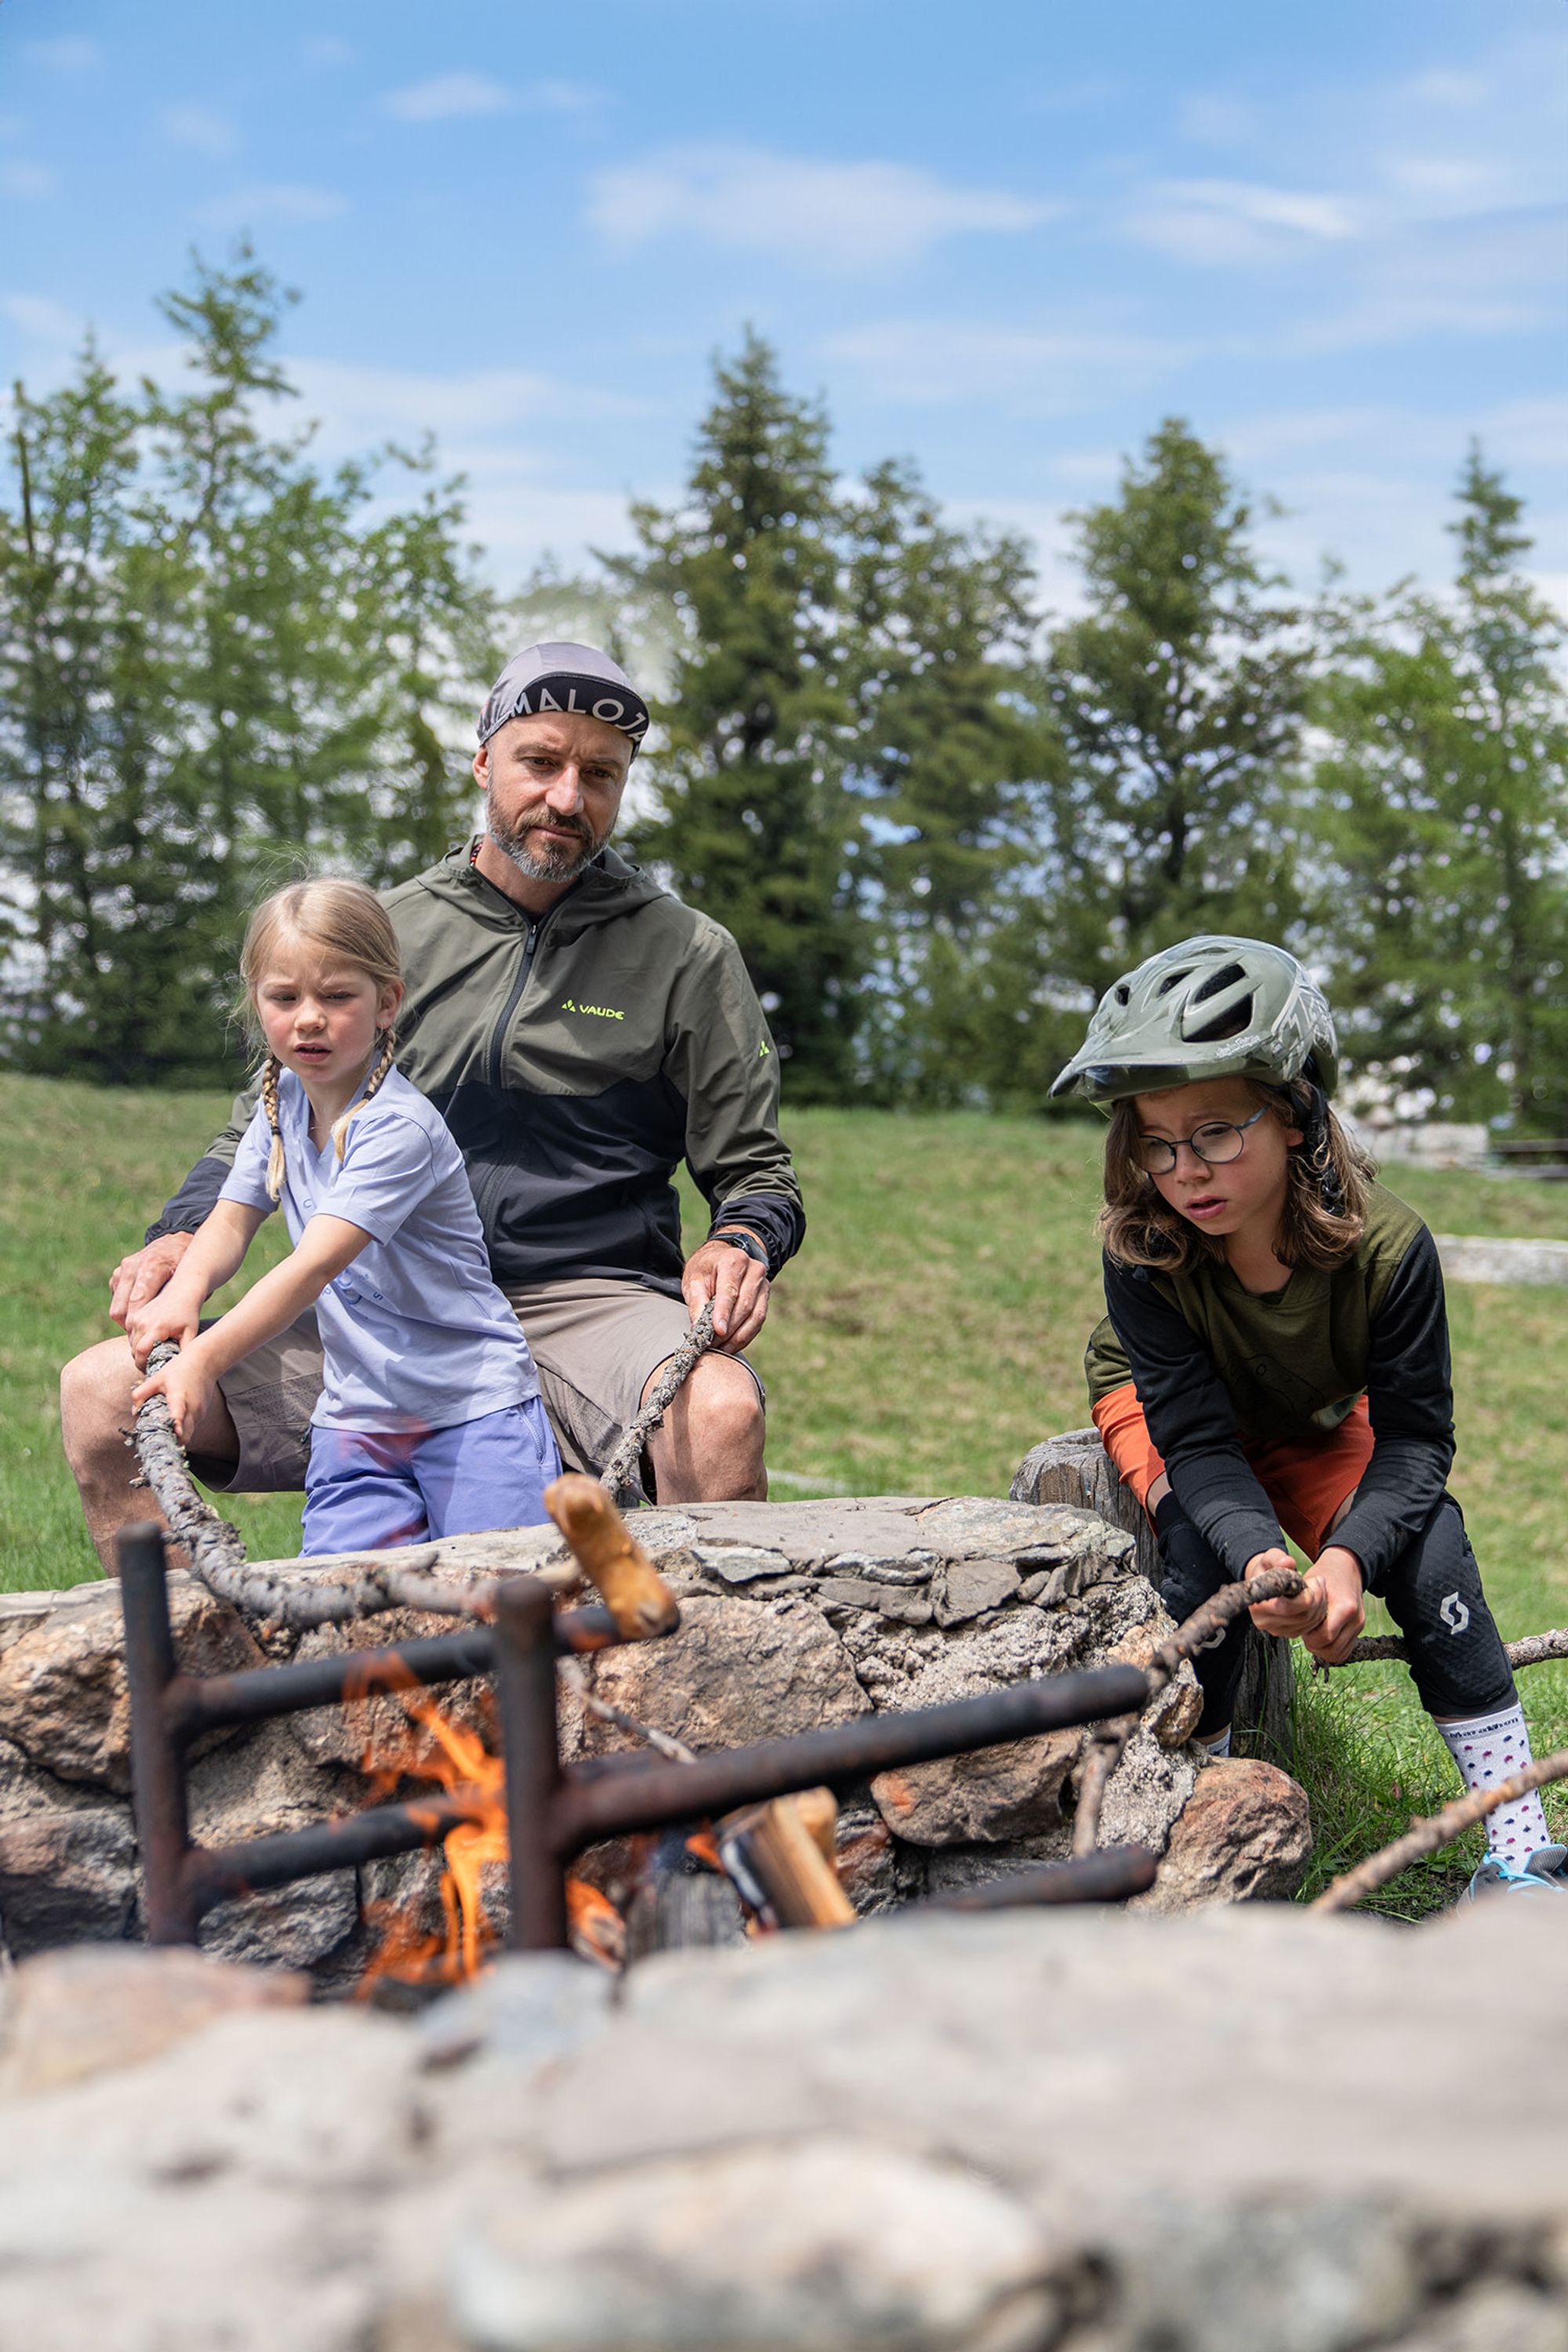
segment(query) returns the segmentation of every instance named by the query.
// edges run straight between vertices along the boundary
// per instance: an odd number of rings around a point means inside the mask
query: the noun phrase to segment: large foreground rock
[[[887,1918],[839,1933],[654,1959],[617,1984],[565,1958],[510,1962],[415,2025],[339,2008],[226,2011],[244,1979],[178,1955],[166,2000],[149,2000],[162,1956],[139,1956],[141,2033],[104,2040],[105,1978],[83,1980],[79,2037],[59,1974],[40,2001],[29,1962],[0,1997],[0,2071],[29,2013],[47,2012],[47,2047],[92,2051],[66,2087],[0,2090],[0,2344],[37,2352],[1563,2352],[1568,2346],[1568,2137],[1562,2126],[1562,1927],[1534,1907],[1498,1902],[1418,1930],[1256,1905],[1175,1919],[1085,1912]]]
[[[984,1498],[882,1498],[780,1505],[717,1505],[640,1514],[637,1532],[682,1599],[682,1625],[670,1640],[600,1653],[586,1667],[590,1687],[622,1710],[700,1750],[741,1746],[887,1709],[921,1708],[1106,1662],[1142,1663],[1170,1628],[1128,1532],[1085,1507]],[[129,1713],[117,1593],[100,1584],[63,1595],[0,1596],[0,1935],[15,1958],[79,1938],[132,1938],[141,1932],[137,1861],[128,1789]],[[839,1825],[844,1881],[863,1914],[1068,1852],[1082,1733],[1076,1730],[889,1773],[847,1795]],[[1154,1895],[1165,1906],[1291,1892],[1304,1866],[1300,1794],[1281,1780],[1253,1788],[1244,1840],[1227,1814],[1211,1852],[1193,1829],[1172,1843],[1206,1762],[1189,1738],[1199,1709],[1195,1681],[1185,1667],[1130,1744],[1106,1794],[1101,1838],[1173,1853]],[[435,1743],[386,1696],[222,1736],[192,1760],[192,1832],[210,1843],[289,1830],[367,1801],[363,1764],[397,1755],[416,1774]],[[325,1987],[352,1982],[377,1930],[369,1915],[405,1899],[440,1924],[428,1866],[383,1864],[226,1904],[203,1926],[203,1948],[220,1957],[310,1969]],[[177,1655],[197,1673],[259,1664],[251,1630],[189,1578],[171,1580]],[[549,1528],[456,1538],[441,1548],[442,1562],[513,1572],[563,1556]],[[402,1613],[307,1635],[293,1647],[302,1657],[448,1629],[445,1622]],[[568,1760],[632,1743],[563,1691],[563,1743]],[[620,1904],[631,1897],[638,1858],[632,1847],[603,1847],[584,1867]],[[473,1683],[441,1695],[468,1730],[486,1725],[488,1695]],[[265,1640],[273,1659],[291,1647],[273,1632]],[[330,1560],[295,1573],[333,1575]]]

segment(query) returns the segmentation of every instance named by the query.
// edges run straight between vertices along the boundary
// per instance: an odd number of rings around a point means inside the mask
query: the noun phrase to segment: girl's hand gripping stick
[[[625,1642],[646,1640],[671,1632],[679,1621],[679,1604],[636,1539],[626,1528],[607,1489],[582,1474],[568,1473],[552,1482],[544,1491],[545,1506],[580,1566],[597,1589]]]

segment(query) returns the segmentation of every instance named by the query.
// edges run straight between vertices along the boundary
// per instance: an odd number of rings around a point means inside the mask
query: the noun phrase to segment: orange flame
[[[366,1917],[382,1934],[355,1989],[363,1999],[384,1978],[421,1985],[455,1985],[479,1973],[499,1937],[486,1904],[485,1867],[509,1863],[509,1842],[502,1762],[479,1733],[444,1713],[405,1670],[392,1675],[384,1659],[351,1693],[356,1698],[374,1690],[395,1696],[410,1727],[417,1726],[427,1738],[386,1736],[386,1727],[371,1718],[371,1734],[361,1769],[371,1786],[371,1802],[390,1797],[406,1774],[476,1800],[476,1818],[454,1825],[442,1839],[443,1869],[439,1887],[443,1923],[440,1931],[424,1930],[403,1905],[391,1901],[366,1906]],[[572,1877],[565,1884],[572,1948],[603,1966],[618,1969],[625,1954],[625,1925],[618,1911],[595,1887]]]

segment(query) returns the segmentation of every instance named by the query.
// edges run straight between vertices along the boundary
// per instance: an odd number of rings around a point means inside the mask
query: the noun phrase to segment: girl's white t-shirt
[[[322,1291],[316,1310],[324,1359],[324,1383],[311,1424],[367,1432],[417,1433],[460,1424],[538,1395],[538,1379],[521,1327],[490,1276],[482,1231],[462,1157],[438,1111],[395,1069],[353,1114],[341,1164],[331,1139],[320,1153],[310,1145],[309,1099],[293,1072],[281,1074],[278,1109],[286,1158],[281,1205],[291,1240],[296,1245],[311,1216],[323,1213],[345,1219],[372,1236],[357,1258]],[[272,1139],[265,1112],[258,1105],[219,1197],[257,1210],[271,1211],[265,1178]]]

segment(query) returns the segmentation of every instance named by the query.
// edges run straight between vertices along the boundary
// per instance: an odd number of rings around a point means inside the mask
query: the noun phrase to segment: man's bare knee
[[[63,1367],[60,1377],[61,1436],[67,1457],[79,1479],[103,1461],[124,1454],[124,1434],[132,1419],[130,1398],[137,1375],[129,1343],[123,1338],[101,1342],[78,1355]]]

